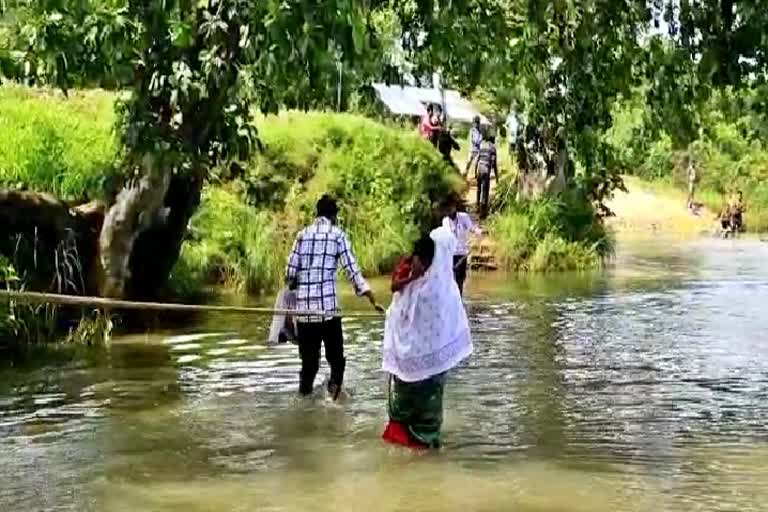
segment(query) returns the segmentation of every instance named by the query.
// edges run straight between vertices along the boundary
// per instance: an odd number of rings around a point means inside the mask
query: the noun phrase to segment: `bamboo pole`
[[[325,312],[298,310],[285,310],[270,308],[239,306],[194,305],[190,304],[129,301],[99,297],[79,296],[8,290],[0,290],[0,298],[27,303],[47,303],[70,306],[91,307],[98,309],[134,310],[157,311],[170,311],[196,313],[201,312],[210,312],[258,315],[267,316],[278,314],[295,316],[360,317],[382,318],[382,313],[363,311],[350,311],[346,312],[336,311]]]

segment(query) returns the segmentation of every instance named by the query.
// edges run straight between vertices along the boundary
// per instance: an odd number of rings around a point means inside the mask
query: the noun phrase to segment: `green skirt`
[[[403,382],[395,376],[391,376],[389,395],[389,414],[390,420],[399,423],[407,429],[409,435],[416,441],[429,447],[436,448],[440,446],[440,433],[443,420],[443,399],[446,374],[443,373],[418,382]]]

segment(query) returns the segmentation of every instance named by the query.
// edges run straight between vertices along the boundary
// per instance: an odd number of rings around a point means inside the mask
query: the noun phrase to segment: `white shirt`
[[[509,143],[515,143],[517,140],[517,132],[519,125],[518,118],[514,115],[509,115],[506,122],[507,126],[507,135]]]
[[[458,242],[455,249],[455,256],[465,256],[469,254],[468,233],[481,234],[480,229],[475,226],[470,216],[466,213],[462,212],[458,212],[455,221],[446,215],[443,220],[443,226],[451,231],[456,238]]]

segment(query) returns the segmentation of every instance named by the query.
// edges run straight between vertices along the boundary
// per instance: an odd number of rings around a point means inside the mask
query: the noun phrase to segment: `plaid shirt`
[[[297,309],[322,312],[333,312],[338,310],[338,306],[335,279],[339,262],[353,285],[357,294],[361,295],[370,290],[358,267],[350,248],[350,243],[345,233],[325,218],[319,217],[316,221],[298,234],[288,260],[286,275],[287,281],[297,283]],[[319,322],[333,318],[333,316],[321,315],[314,317],[297,317],[299,322]]]

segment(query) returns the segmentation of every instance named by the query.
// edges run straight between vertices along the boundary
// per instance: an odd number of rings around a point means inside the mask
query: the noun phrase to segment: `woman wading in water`
[[[449,229],[442,226],[417,242],[413,256],[400,264],[393,278],[394,297],[386,317],[383,353],[383,369],[391,375],[389,394],[389,422],[382,436],[386,441],[416,448],[436,448],[440,446],[440,434],[443,416],[443,395],[446,373],[470,355],[473,349],[468,321],[459,290],[453,275],[453,257],[457,241]]]

